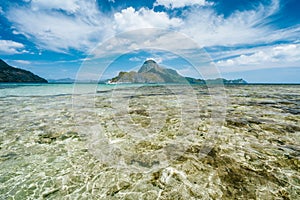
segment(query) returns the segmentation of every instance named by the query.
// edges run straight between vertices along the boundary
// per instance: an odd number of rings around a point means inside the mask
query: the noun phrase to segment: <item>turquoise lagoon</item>
[[[216,87],[173,85],[122,85],[70,84],[0,84],[0,91],[0,199],[166,199],[298,199],[300,194],[300,85],[252,85]]]

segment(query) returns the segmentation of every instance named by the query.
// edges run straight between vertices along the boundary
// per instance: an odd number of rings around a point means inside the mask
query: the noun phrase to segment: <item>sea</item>
[[[0,199],[147,199],[151,200],[190,199],[299,199],[300,193],[300,85],[265,84],[227,85],[127,84],[75,84],[0,84]]]

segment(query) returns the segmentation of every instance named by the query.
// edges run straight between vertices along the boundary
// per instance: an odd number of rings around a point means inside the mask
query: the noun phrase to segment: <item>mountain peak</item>
[[[186,79],[177,73],[176,70],[161,67],[153,60],[150,59],[145,61],[141,67],[138,72],[133,71],[129,72],[120,72],[118,76],[111,79],[110,83],[118,82],[121,83],[181,83],[186,82]]]
[[[146,64],[151,64],[149,63],[157,64],[154,60],[150,59],[147,60],[143,63]]]
[[[161,68],[154,60],[150,59],[148,60],[146,60],[143,64],[141,68],[139,69],[138,73],[142,73],[147,72],[153,69],[157,70]]]

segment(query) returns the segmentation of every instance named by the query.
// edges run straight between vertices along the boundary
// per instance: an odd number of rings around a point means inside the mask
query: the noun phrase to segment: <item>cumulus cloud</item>
[[[237,11],[228,17],[219,14],[211,7],[191,7],[188,12],[183,12],[183,16],[172,18],[165,12],[154,12],[153,10],[141,9],[137,11],[132,8],[129,8],[115,14],[115,20],[117,30],[132,30],[140,28],[155,27],[168,28],[185,34],[203,47],[212,46],[230,46],[250,44],[267,44],[279,40],[292,40],[298,37],[300,30],[300,26],[291,27],[277,30],[270,26],[266,25],[266,19],[276,13],[280,6],[278,0],[273,0],[269,5],[261,5],[251,10]],[[173,44],[177,46],[183,45],[184,41],[176,40],[177,41]],[[165,38],[167,42],[171,39]],[[185,3],[188,1],[179,1]],[[165,43],[162,39],[160,42]],[[178,1],[171,1],[175,3]],[[205,3],[203,0],[203,6]]]
[[[171,18],[164,12],[157,12],[144,8],[139,9],[141,10],[135,10],[134,8],[130,7],[125,9],[124,9],[120,12],[114,14],[114,18],[115,28],[119,31],[125,31],[146,28],[162,28],[166,29],[180,26],[182,22],[182,20],[178,18]]]
[[[22,8],[16,7],[11,9],[8,14],[8,18],[13,24],[15,28],[14,34],[23,34],[42,48],[59,52],[68,52],[69,49],[75,49],[83,52],[87,52],[94,48],[100,42],[102,42],[116,33],[145,28],[153,28],[153,27],[166,29],[170,28],[177,27],[181,24],[181,19],[169,17],[167,13],[161,12],[157,12],[144,8],[137,10],[131,7],[127,8],[115,13],[112,17],[105,15],[99,11],[95,1],[89,0],[84,2],[75,0],[69,0],[63,3],[60,1],[47,1],[35,0],[30,3],[30,8]],[[72,15],[64,13],[72,13]]]
[[[186,7],[184,6],[200,5],[198,6],[212,5],[212,3],[210,3],[205,0],[158,0],[153,4],[156,6],[160,5],[170,9],[177,8]]]
[[[26,53],[27,51],[23,49],[25,48],[23,44],[10,40],[0,40],[0,53],[5,54],[17,54]]]
[[[300,44],[286,44],[284,45],[277,45],[270,47],[266,47],[258,51],[248,54],[243,54],[237,57],[218,61],[216,64],[224,70],[236,71],[253,69],[262,68],[285,67],[283,66],[297,67],[300,60]]]

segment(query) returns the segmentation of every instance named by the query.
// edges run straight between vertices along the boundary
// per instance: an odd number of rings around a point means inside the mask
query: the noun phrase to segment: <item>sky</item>
[[[249,82],[264,83],[300,83],[300,0],[157,0],[134,0],[130,1],[112,0],[0,0],[0,57],[10,65],[31,71],[47,79],[73,78],[92,79],[104,79],[114,77],[119,71],[136,70],[148,59],[153,59],[161,65],[175,69],[182,75],[198,78],[210,78],[215,76],[222,77],[229,79],[242,78]]]

